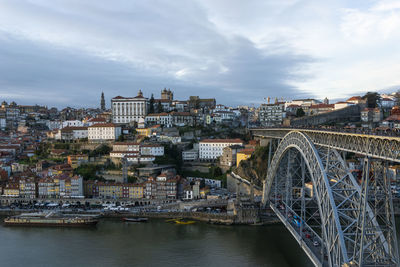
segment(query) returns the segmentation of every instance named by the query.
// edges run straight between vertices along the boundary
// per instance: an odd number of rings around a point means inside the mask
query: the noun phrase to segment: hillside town
[[[228,199],[242,193],[231,180],[239,177],[245,182],[250,180],[254,187],[251,194],[257,197],[257,187],[261,187],[265,169],[255,174],[249,174],[249,168],[262,169],[256,166],[248,167],[249,162],[268,153],[262,143],[251,136],[249,129],[261,127],[318,127],[332,130],[340,128],[350,132],[364,132],[396,136],[400,128],[399,93],[386,94],[368,93],[363,96],[353,96],[344,101],[332,103],[326,98],[322,101],[315,99],[296,99],[288,101],[266,98],[264,103],[257,107],[251,106],[230,107],[217,103],[215,99],[191,96],[186,100],[175,100],[173,91],[165,88],[160,93],[160,99],[139,90],[136,96],[113,96],[109,108],[102,92],[99,107],[78,109],[67,107],[61,110],[35,105],[31,106],[2,102],[0,110],[0,152],[1,156],[0,171],[0,192],[4,202],[14,198],[29,203],[59,199],[131,200],[135,204],[164,203],[202,199]],[[355,156],[347,160],[356,174],[362,172],[361,158]],[[390,166],[394,181],[398,181],[400,166]],[[395,196],[400,195],[395,189]]]

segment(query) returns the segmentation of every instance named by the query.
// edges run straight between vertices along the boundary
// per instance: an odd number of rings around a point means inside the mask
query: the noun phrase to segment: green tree
[[[100,166],[92,164],[83,164],[74,170],[74,173],[82,176],[84,180],[99,180],[102,178],[98,176],[97,173],[100,169]]]
[[[161,102],[158,102],[157,111],[159,113],[163,112],[164,110],[162,105]]]
[[[122,134],[118,137],[117,141],[121,142],[125,141],[125,136]]]
[[[305,114],[304,110],[302,108],[298,108],[300,109],[297,109],[296,113],[296,117],[303,117]]]
[[[367,107],[370,108],[376,108],[378,103],[379,103],[380,99],[380,95],[376,92],[367,92],[363,97],[364,100],[366,100]]]
[[[150,99],[149,102],[149,113],[154,113],[154,95],[152,94]]]

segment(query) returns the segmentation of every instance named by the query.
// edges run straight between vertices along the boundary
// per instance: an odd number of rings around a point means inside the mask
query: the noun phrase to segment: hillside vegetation
[[[262,186],[262,182],[265,178],[267,173],[268,167],[268,157],[269,145],[264,147],[257,147],[255,151],[251,157],[247,160],[241,161],[238,167],[233,172],[245,179],[250,181],[257,185]]]

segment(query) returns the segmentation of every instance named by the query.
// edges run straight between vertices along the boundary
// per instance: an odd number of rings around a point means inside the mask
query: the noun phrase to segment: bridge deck
[[[333,148],[342,151],[352,152],[358,154],[364,155],[373,158],[377,158],[396,162],[400,162],[400,137],[394,136],[378,135],[359,133],[344,132],[316,129],[288,128],[259,128],[257,129],[251,129],[253,136],[260,138],[276,138],[281,139],[288,133],[292,131],[298,131],[307,134],[315,145]]]

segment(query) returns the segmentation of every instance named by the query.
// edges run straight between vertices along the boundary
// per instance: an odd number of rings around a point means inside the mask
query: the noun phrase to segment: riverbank
[[[77,214],[85,214],[89,213],[95,215],[99,215],[103,218],[121,218],[128,217],[136,218],[140,217],[168,219],[179,218],[194,220],[208,223],[212,224],[229,225],[264,225],[279,224],[280,222],[278,218],[273,216],[270,216],[258,222],[254,223],[244,223],[238,220],[237,216],[231,215],[224,213],[217,213],[195,212],[160,212],[98,212],[78,211],[64,212],[62,213],[68,214],[72,213]],[[31,210],[0,210],[0,216],[11,216],[18,215],[22,213],[31,212],[38,212]]]

